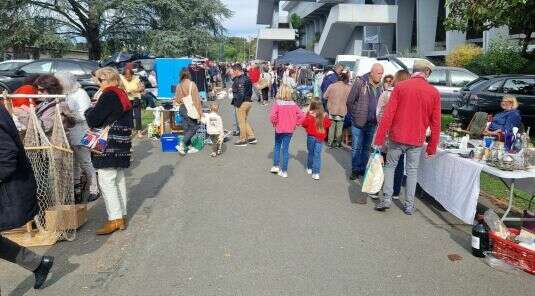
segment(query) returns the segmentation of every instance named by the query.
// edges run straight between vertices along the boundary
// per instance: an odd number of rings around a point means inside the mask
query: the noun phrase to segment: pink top
[[[276,133],[293,133],[296,127],[301,124],[304,118],[304,114],[298,105],[294,101],[289,101],[277,100],[273,106],[270,115],[270,120],[275,128]]]

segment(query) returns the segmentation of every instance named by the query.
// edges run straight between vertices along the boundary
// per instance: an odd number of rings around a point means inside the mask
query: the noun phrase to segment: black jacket
[[[108,144],[104,153],[100,154],[92,153],[92,161],[93,165],[96,169],[115,168],[127,168],[130,166],[131,150],[131,136],[133,120],[132,110],[123,111],[123,107],[117,94],[108,90],[101,95],[95,107],[88,109],[85,114],[89,128],[104,128],[111,125],[108,136]]]
[[[16,127],[11,117],[2,104],[0,104],[0,231],[8,230],[22,226],[35,217],[39,212],[36,193],[36,183],[31,165],[27,156]]]
[[[237,108],[241,106],[243,102],[252,102],[252,84],[248,76],[242,73],[242,75],[234,79],[232,88],[233,92],[233,98],[231,104]]]

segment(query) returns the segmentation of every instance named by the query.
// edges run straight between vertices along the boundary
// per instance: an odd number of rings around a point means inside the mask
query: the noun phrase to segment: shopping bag
[[[192,147],[193,147],[200,151],[203,150],[205,142],[203,138],[201,136],[197,135],[196,135],[192,138],[191,142]]]
[[[366,169],[362,186],[362,192],[372,194],[377,194],[382,188],[384,181],[384,175],[382,163],[383,163],[382,158],[380,151],[376,150],[370,156]]]
[[[108,126],[103,129],[88,129],[81,139],[80,144],[81,146],[85,146],[93,152],[98,154],[102,154],[106,150],[108,143],[108,134],[111,127],[112,126]]]

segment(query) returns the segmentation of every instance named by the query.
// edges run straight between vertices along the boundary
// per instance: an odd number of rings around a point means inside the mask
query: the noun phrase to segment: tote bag
[[[192,88],[193,82],[190,82],[189,91],[189,92],[188,96],[182,98],[182,101],[184,105],[186,108],[188,117],[192,118],[193,119],[199,119],[200,117],[199,113],[198,112],[193,103],[192,92]]]
[[[382,164],[382,157],[380,152],[376,150],[372,154],[368,162],[362,186],[362,192],[372,194],[377,194],[381,189],[383,185],[384,179],[384,174]]]

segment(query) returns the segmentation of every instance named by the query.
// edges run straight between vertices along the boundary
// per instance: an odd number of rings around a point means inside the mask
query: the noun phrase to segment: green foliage
[[[220,38],[212,41],[212,44],[210,45],[211,51],[208,51],[208,57],[213,60],[221,60],[229,62],[242,62],[246,61],[250,59],[249,54],[255,55],[256,51],[256,45],[257,41],[256,39],[248,40],[246,38],[238,37],[230,37],[228,38]],[[223,44],[223,55],[221,58],[221,44]]]
[[[292,26],[292,28],[298,30],[302,29],[304,23],[301,17],[294,13],[290,15],[290,22]]]
[[[527,47],[531,40],[531,33],[535,32],[535,1],[531,0],[447,0],[446,4],[449,11],[448,16],[444,23],[447,30],[460,30],[466,32],[469,25],[475,25],[477,29],[481,29],[486,30],[495,27],[507,26],[520,29],[526,36],[523,41],[522,48],[522,53],[527,56]]]
[[[508,42],[505,37],[493,39],[490,44],[489,49],[486,53],[479,56],[466,65],[466,68],[480,75],[507,74],[514,74],[523,73],[528,64],[528,60],[522,56],[521,47],[513,45]]]
[[[0,5],[0,36],[11,36],[8,40],[0,39],[0,46],[6,47],[5,43],[18,46],[31,46],[36,37],[47,36],[41,43],[61,45],[61,39],[85,38],[91,59],[100,59],[103,50],[111,53],[121,49],[136,50],[150,50],[170,56],[199,54],[205,50],[209,40],[226,32],[221,22],[233,14],[220,0],[79,0],[1,0]],[[35,25],[35,20],[46,20],[49,25],[43,26],[36,36],[33,32],[41,26]],[[60,40],[52,41],[52,36],[58,36]],[[13,19],[13,15],[21,17]],[[12,19],[17,20],[16,24]]]
[[[449,53],[446,57],[446,65],[454,67],[465,67],[475,59],[482,54],[482,49],[474,44],[464,44],[457,47]]]
[[[16,56],[23,56],[31,50],[38,58],[39,52],[49,52],[52,56],[60,55],[73,46],[72,42],[62,34],[56,34],[58,27],[56,23],[45,17],[38,17],[34,12],[24,9],[19,5],[21,1],[12,1],[0,2],[0,32],[0,51],[13,50]],[[41,48],[37,51],[35,48]]]

